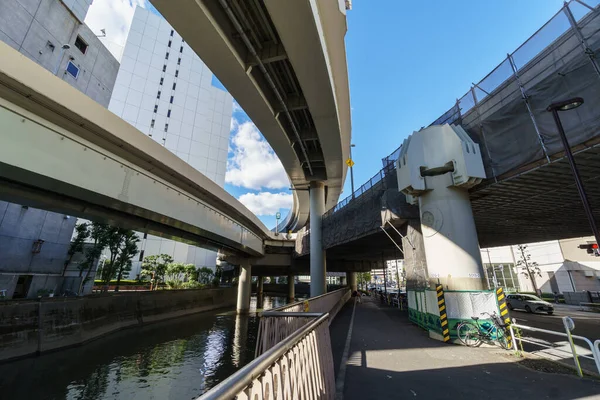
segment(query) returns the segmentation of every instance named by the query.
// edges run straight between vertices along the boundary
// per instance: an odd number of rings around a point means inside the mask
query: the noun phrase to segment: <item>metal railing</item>
[[[548,48],[567,33],[572,32],[580,38],[581,43],[575,43],[568,52],[583,50],[586,54],[590,53],[585,40],[590,38],[582,34],[581,21],[600,6],[600,0],[569,0],[552,18],[512,53],[507,55],[497,67],[477,83],[473,84],[462,97],[456,100],[454,105],[429,125],[461,123],[464,116],[473,111],[477,113],[480,104],[489,100],[509,82],[516,79],[526,106],[530,107],[527,103],[528,96],[525,89],[528,83],[519,78],[524,72],[529,69],[544,52]],[[343,208],[367,191],[388,172],[390,167],[395,168],[394,164],[398,157],[401,146],[382,160],[384,167],[368,181],[352,194],[341,201],[325,213],[323,217],[327,217]],[[545,153],[544,141],[539,131],[534,116],[529,112],[534,124],[542,147]],[[598,63],[590,55],[590,62],[598,69]],[[562,54],[563,59],[569,54]],[[592,32],[589,36],[593,36],[596,32]],[[537,76],[545,71],[540,71]]]
[[[329,330],[329,314],[323,313],[315,320],[300,328],[266,352],[203,395],[197,400],[250,399],[254,400],[271,399],[333,399],[335,394],[335,386],[334,371]]]
[[[343,288],[335,291],[277,308],[260,314],[260,317],[255,356],[259,356],[275,346],[278,343],[301,327],[308,323],[310,319],[327,312],[329,316],[329,324],[333,320],[340,309],[350,297],[350,288]]]
[[[521,337],[521,335],[515,335],[514,329],[517,328],[523,330],[567,338],[569,343],[572,357],[579,376],[583,376],[579,360],[579,356],[594,361],[599,374],[600,372],[600,340],[596,340],[593,344],[588,338],[581,336],[570,334],[574,326],[572,320],[568,317],[563,317],[563,323],[565,326],[565,332],[558,332],[514,323],[509,326],[510,331],[513,342],[513,349],[517,350],[517,339],[522,344],[523,342],[532,344],[537,346],[554,349],[555,347],[536,341]],[[591,350],[592,356],[577,353],[573,340],[577,340],[585,342]]]

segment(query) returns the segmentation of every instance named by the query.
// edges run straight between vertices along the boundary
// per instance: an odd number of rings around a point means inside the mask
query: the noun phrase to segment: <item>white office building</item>
[[[164,19],[148,10],[138,7],[134,15],[109,107],[110,110],[168,149],[219,185],[224,186],[232,110],[232,97],[225,91],[213,85],[216,81],[211,71]],[[139,270],[143,257],[155,254],[169,254],[178,262],[192,263],[199,267],[204,266],[215,267],[216,253],[189,245],[148,235],[142,235],[139,257],[135,258],[131,276],[135,277]]]

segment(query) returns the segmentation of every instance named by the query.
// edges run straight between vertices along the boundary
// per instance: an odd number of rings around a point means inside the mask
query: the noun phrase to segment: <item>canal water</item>
[[[0,364],[0,399],[64,400],[133,399],[165,399],[181,400],[194,399],[226,378],[253,359],[259,320],[256,315],[256,298],[252,297],[250,316],[237,316],[233,310],[209,312],[171,320],[139,328],[127,329],[78,347],[7,363]],[[275,308],[286,304],[286,297],[264,296],[263,309]]]

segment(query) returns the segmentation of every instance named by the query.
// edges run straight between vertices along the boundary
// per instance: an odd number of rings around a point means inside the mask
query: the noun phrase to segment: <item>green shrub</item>
[[[181,286],[181,288],[186,289],[201,289],[207,287],[208,287],[208,285],[202,284],[197,281],[190,281],[188,282],[184,282]]]
[[[128,286],[146,286],[151,285],[149,281],[127,280],[121,280],[119,284],[119,285]],[[99,286],[104,284],[104,282],[100,280],[96,280],[95,279],[94,284]],[[112,286],[117,285],[117,281],[115,280],[111,280],[108,284]]]

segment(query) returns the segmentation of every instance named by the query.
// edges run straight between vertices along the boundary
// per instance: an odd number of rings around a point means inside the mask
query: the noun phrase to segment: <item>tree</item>
[[[186,265],[182,263],[169,263],[167,266],[165,276],[165,282],[169,288],[175,289],[180,288],[186,277]]]
[[[527,245],[518,245],[517,247],[519,259],[517,262],[516,266],[521,269],[521,273],[529,278],[531,282],[535,292],[539,295],[539,290],[535,278],[536,275],[542,277],[540,268],[538,267],[538,263],[534,261],[531,261],[531,256],[527,249]]]
[[[90,246],[85,249],[84,254],[84,261],[79,266],[79,276],[82,277],[78,291],[78,295],[80,295],[83,289],[84,284],[88,281],[92,268],[96,264],[108,242],[108,233],[110,228],[108,225],[94,222],[90,224],[86,223],[81,225],[86,225],[86,229],[88,230],[88,238],[91,238],[92,242]],[[86,270],[85,277],[83,277],[83,271]]]
[[[117,256],[115,269],[116,271],[117,284],[115,288],[115,292],[119,290],[120,281],[125,273],[129,273],[132,267],[132,263],[131,261],[138,251],[137,243],[139,242],[138,236],[132,230],[128,230],[122,233],[123,240],[119,250],[119,255]]]
[[[159,255],[154,255],[145,257],[142,263],[141,275],[151,277],[151,290],[156,290],[160,281],[164,281],[164,277],[167,270],[167,265],[173,262],[172,257],[166,254],[161,254]]]
[[[214,274],[212,269],[205,266],[201,267],[198,271],[198,281],[203,284],[209,284],[211,281]]]
[[[62,275],[65,276],[66,271],[68,266],[71,262],[73,257],[76,253],[82,253],[84,248],[85,241],[89,236],[88,225],[86,222],[81,224],[77,225],[75,229],[76,233],[76,237],[71,243],[67,253],[68,257],[65,261]]]

